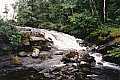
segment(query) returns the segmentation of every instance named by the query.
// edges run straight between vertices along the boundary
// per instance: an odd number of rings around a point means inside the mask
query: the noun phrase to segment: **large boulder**
[[[18,53],[18,56],[23,57],[25,57],[29,55],[24,51],[22,51]]]
[[[52,57],[51,56],[52,54],[50,52],[46,51],[41,51],[39,55],[39,58],[41,58],[41,60],[46,60]]]
[[[24,47],[29,47],[28,49],[33,50],[33,48],[38,48],[40,50],[50,50],[53,43],[51,40],[52,39],[45,39],[45,33],[38,31],[30,31],[32,30],[27,31],[25,30],[24,32],[24,29],[20,29],[21,35],[22,33],[22,38],[21,42]],[[26,49],[27,48],[25,48],[25,49]],[[32,49],[30,49],[30,48],[31,48]]]
[[[17,56],[11,56],[11,64],[16,65],[21,65],[22,63],[21,58]]]
[[[63,57],[63,61],[66,62],[80,63],[80,65],[94,65],[92,64],[96,62],[95,61],[94,57],[90,56],[88,51],[80,50],[81,51],[74,50],[70,50],[72,51],[68,51],[68,53],[66,53]]]

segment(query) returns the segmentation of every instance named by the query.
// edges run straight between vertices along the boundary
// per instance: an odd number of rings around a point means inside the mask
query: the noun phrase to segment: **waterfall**
[[[28,27],[18,27],[20,26],[16,27],[21,30],[19,31],[25,31],[38,32],[42,34],[44,34],[45,38],[45,39],[49,39],[53,41],[53,46],[57,48],[59,50],[66,50],[75,49],[79,51],[80,50],[86,50],[87,52],[87,47],[86,47],[79,45],[79,43],[83,43],[83,40],[82,39],[78,39],[73,36],[71,36],[67,34],[64,33],[51,30],[41,29],[34,28]],[[115,69],[119,69],[120,71],[120,67],[112,63],[111,63],[104,61],[103,62],[102,54],[100,53],[95,53],[93,52],[88,54],[90,54],[90,56],[93,56],[96,62],[96,66],[109,67]]]
[[[104,61],[102,57],[102,54],[98,53],[90,53],[91,56],[93,56],[96,62],[96,67],[106,67],[114,69],[120,70],[120,66],[116,65],[116,64]]]
[[[19,31],[27,31],[27,30],[32,32],[36,32],[43,33],[45,37],[45,39],[51,39],[53,41],[54,45],[52,45],[60,50],[66,50],[73,49],[80,50],[84,50],[82,49],[86,50],[86,47],[83,46],[83,47],[78,44],[77,41],[82,41],[83,43],[83,40],[81,39],[77,39],[73,36],[71,36],[69,35],[64,33],[51,30],[50,31],[45,29],[40,29],[28,27],[16,27],[22,30]]]

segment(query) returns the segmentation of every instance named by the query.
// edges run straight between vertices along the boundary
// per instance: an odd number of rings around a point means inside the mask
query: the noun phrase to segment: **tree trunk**
[[[91,11],[93,16],[98,15],[95,2],[94,0],[89,0]]]
[[[89,0],[89,2],[91,10],[91,14],[94,15],[94,10],[92,4],[92,0]]]
[[[106,19],[106,0],[103,0],[103,20],[105,23]]]

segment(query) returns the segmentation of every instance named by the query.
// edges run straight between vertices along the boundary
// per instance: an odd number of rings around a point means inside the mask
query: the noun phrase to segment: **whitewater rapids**
[[[41,29],[34,28],[28,27],[21,27],[17,26],[17,29],[20,31],[25,31],[38,32],[42,34],[44,34],[45,39],[49,40],[49,39],[53,41],[53,46],[59,50],[67,50],[74,49],[79,51],[80,50],[87,50],[85,51],[89,50],[86,48],[88,47],[80,46],[78,42],[82,43],[85,42],[81,39],[78,39],[73,36],[71,36],[67,34],[64,33],[51,30]],[[92,56],[93,56],[96,62],[96,66],[109,67],[115,69],[120,70],[120,67],[112,63],[111,63],[104,61],[103,62],[102,54],[98,53],[91,53],[93,54],[89,53],[91,57]]]
[[[64,33],[51,30],[50,31],[45,29],[40,29],[28,27],[18,27],[20,26],[16,27],[21,30],[19,31],[25,31],[38,32],[42,34],[44,34],[46,40],[47,38],[47,40],[50,39],[53,41],[53,46],[58,49],[61,50],[66,50],[73,49],[80,50],[84,50],[82,49],[86,50],[86,47],[83,46],[82,48],[77,42],[77,41],[82,42],[84,41],[81,39],[77,39],[73,36],[71,36],[67,34]]]

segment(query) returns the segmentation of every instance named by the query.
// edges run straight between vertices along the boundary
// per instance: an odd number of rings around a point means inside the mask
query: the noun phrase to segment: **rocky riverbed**
[[[54,55],[54,58],[42,61],[40,59],[36,59],[29,57],[22,57],[23,62],[26,62],[22,64],[24,65],[16,65],[10,64],[10,59],[6,56],[0,58],[2,62],[1,64],[0,62],[0,80],[31,80],[119,80],[120,78],[120,70],[108,67],[103,67],[102,65],[97,67],[88,65],[89,64],[82,64],[80,65],[79,63],[71,62],[64,63],[60,61],[60,54],[59,56]]]
[[[66,57],[67,61],[63,60],[62,60],[64,56],[63,54],[59,54],[62,52],[60,51],[58,51],[53,53],[57,53],[52,55],[51,56],[51,57],[44,60],[43,60],[40,58],[24,57],[19,57],[21,61],[21,64],[18,65],[14,64],[11,63],[11,60],[9,56],[5,56],[0,58],[1,63],[0,64],[1,65],[0,68],[0,75],[1,73],[0,78],[2,80],[17,80],[15,79],[20,80],[67,80],[65,79],[72,80],[77,80],[84,77],[84,78],[88,79],[87,78],[85,74],[88,74],[85,72],[90,72],[90,64],[84,62],[84,64],[82,64],[80,64],[79,60],[77,63],[75,59],[73,59],[71,60]],[[82,69],[81,67],[81,70],[80,68],[79,70],[80,66],[82,67],[82,65],[85,66],[82,68],[86,68],[85,67],[87,68],[85,70],[83,69],[83,73],[84,74],[80,73]],[[50,52],[46,52],[49,54],[50,54]],[[59,53],[57,52],[61,52]],[[74,62],[71,62],[72,61]],[[79,76],[80,75],[82,76]]]
[[[82,45],[84,41],[80,39],[76,39],[75,37],[62,33],[54,31],[50,31],[42,29],[39,29],[27,27],[17,27],[18,29],[22,34],[22,46],[19,47],[18,50],[19,49],[16,54],[12,54],[8,55],[0,56],[0,80],[119,80],[120,78],[120,67],[115,65],[108,62],[103,61],[102,56],[100,53],[95,53],[90,51],[92,50],[88,47],[85,47],[81,45],[82,42]]]

